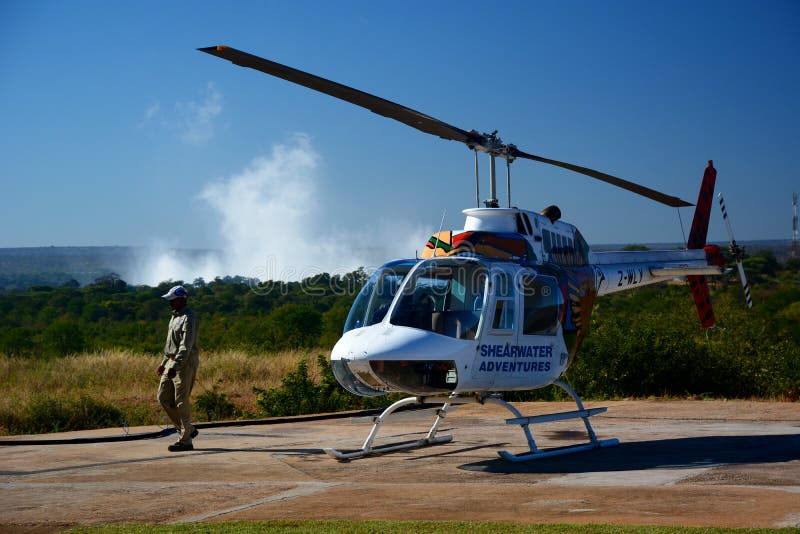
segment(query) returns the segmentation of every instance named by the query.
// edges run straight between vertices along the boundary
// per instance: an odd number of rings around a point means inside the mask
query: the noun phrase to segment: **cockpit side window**
[[[527,277],[523,280],[524,302],[524,312],[523,335],[555,335],[558,331],[560,310],[563,300],[559,286],[554,278],[547,276],[538,276],[534,277]]]
[[[437,261],[419,269],[406,284],[390,318],[391,324],[427,330],[451,337],[471,340],[476,338],[484,304],[486,281],[486,271],[480,264],[446,261]]]

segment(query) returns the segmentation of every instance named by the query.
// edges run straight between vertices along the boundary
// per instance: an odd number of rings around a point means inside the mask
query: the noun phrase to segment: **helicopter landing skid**
[[[568,392],[576,403],[579,410],[525,417],[512,405],[498,397],[490,396],[411,397],[401,399],[384,410],[381,415],[373,419],[373,426],[361,449],[346,452],[330,448],[323,449],[326,454],[340,461],[344,461],[401,450],[410,450],[445,443],[452,441],[452,435],[436,436],[440,423],[451,406],[474,403],[485,404],[496,404],[504,407],[513,413],[515,418],[505,420],[507,424],[519,424],[524,432],[531,452],[518,455],[505,451],[497,452],[503,459],[513,462],[519,462],[617,445],[620,441],[615,438],[599,440],[596,436],[589,421],[589,417],[605,412],[607,408],[597,408],[585,409],[579,397],[570,386],[558,380],[553,383]],[[400,407],[416,403],[442,403],[442,407],[436,410],[436,418],[426,437],[422,439],[389,444],[373,447],[373,443],[380,427],[390,415]],[[548,449],[541,449],[537,447],[529,426],[536,423],[550,422],[578,418],[583,419],[590,441],[586,443]]]
[[[326,447],[323,452],[340,461],[346,461],[358,458],[400,450],[415,449],[452,441],[452,435],[436,436],[440,422],[446,415],[450,402],[444,402],[442,407],[436,410],[436,418],[426,437],[422,439],[389,444],[373,447],[373,442],[381,425],[397,409],[408,404],[425,402],[420,398],[416,397],[410,397],[399,400],[384,410],[380,416],[374,418],[373,427],[363,445],[361,449],[346,452]]]
[[[614,446],[619,444],[619,440],[615,438],[600,440],[596,436],[588,417],[607,411],[605,407],[585,409],[577,393],[568,385],[558,379],[554,383],[569,393],[577,404],[578,410],[574,411],[538,415],[525,417],[513,406],[501,399],[495,398],[488,398],[483,401],[504,406],[514,414],[515,418],[507,419],[505,423],[520,425],[526,436],[530,451],[524,454],[516,455],[507,451],[497,451],[501,458],[511,462],[521,462],[578,452],[597,448]],[[589,437],[589,442],[562,447],[558,447],[547,449],[538,449],[529,427],[532,424],[582,418]]]

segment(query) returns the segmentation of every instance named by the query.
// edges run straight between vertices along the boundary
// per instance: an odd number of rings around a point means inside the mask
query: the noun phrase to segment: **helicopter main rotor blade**
[[[672,207],[682,207],[694,205],[677,197],[668,195],[647,187],[592,169],[542,157],[520,151],[510,146],[509,155],[520,158],[528,159],[556,166],[589,176],[635,193]]]
[[[211,47],[199,48],[198,50],[230,61],[237,65],[251,68],[335,97],[367,109],[377,114],[396,120],[421,131],[449,140],[459,141],[468,144],[481,142],[480,135],[465,131],[422,113],[393,102],[321,77],[226,46],[220,45]]]
[[[237,65],[251,68],[335,97],[367,109],[377,114],[396,120],[423,132],[438,136],[444,139],[458,141],[464,143],[471,149],[478,149],[500,157],[519,157],[557,166],[595,178],[673,207],[691,206],[692,204],[680,199],[628,181],[591,169],[522,152],[512,145],[503,145],[494,134],[479,134],[476,130],[466,131],[422,113],[379,97],[312,74],[223,45],[199,48],[198,50],[230,61]]]

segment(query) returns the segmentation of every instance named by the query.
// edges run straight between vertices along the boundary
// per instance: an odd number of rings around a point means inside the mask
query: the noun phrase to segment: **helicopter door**
[[[519,346],[525,350],[527,372],[539,377],[559,376],[566,366],[568,353],[563,336],[562,325],[565,311],[564,300],[557,281],[553,276],[535,275],[524,275],[521,281],[522,304]]]
[[[513,272],[504,270],[492,272],[489,294],[486,300],[485,321],[483,331],[472,368],[472,377],[478,387],[489,388],[495,384],[495,380],[501,373],[503,362],[509,360],[505,356],[511,348],[517,345],[517,312],[518,304]]]

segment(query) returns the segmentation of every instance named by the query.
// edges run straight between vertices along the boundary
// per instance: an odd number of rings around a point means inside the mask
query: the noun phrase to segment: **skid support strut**
[[[498,451],[499,455],[505,460],[513,462],[519,462],[567,454],[597,448],[613,446],[618,444],[619,440],[615,438],[603,440],[598,439],[589,421],[589,417],[607,411],[606,407],[585,409],[577,393],[568,385],[562,381],[558,380],[553,383],[568,392],[576,403],[578,410],[574,411],[548,414],[526,417],[521,415],[517,409],[501,399],[486,399],[509,409],[516,417],[506,420],[506,424],[515,424],[520,425],[526,436],[530,451],[524,454],[516,455],[506,451]],[[564,447],[560,447],[543,450],[537,447],[529,427],[532,424],[565,420],[579,418],[583,420],[589,438],[588,442]]]
[[[445,416],[450,403],[445,401],[440,409],[436,409],[436,417],[426,437],[422,439],[402,442],[373,447],[374,440],[383,422],[395,411],[402,406],[415,403],[421,403],[431,400],[426,398],[410,397],[399,400],[387,408],[378,416],[373,419],[373,426],[361,449],[347,452],[341,451],[331,448],[323,449],[327,454],[338,460],[343,461],[364,457],[370,455],[408,449],[414,449],[452,441],[452,435],[436,436],[440,423]]]

